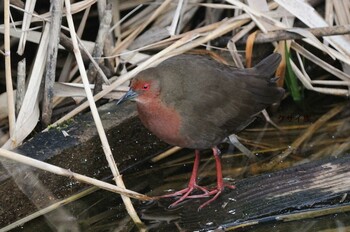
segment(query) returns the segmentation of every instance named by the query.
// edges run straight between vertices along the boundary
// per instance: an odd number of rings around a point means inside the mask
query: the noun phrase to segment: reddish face
[[[136,92],[137,95],[134,100],[140,103],[144,103],[149,101],[157,97],[158,97],[159,93],[160,93],[158,81],[154,80],[146,80],[139,78],[141,79],[134,79],[131,83],[130,89],[135,92]]]
[[[134,100],[138,102],[139,103],[146,103],[151,101],[158,97],[158,96],[160,92],[159,81],[157,80],[150,80],[141,78],[137,78],[131,81],[130,90],[119,100],[117,104],[127,100]]]

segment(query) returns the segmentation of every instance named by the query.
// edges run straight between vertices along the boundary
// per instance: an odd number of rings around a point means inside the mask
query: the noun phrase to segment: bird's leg
[[[213,147],[212,149],[216,164],[217,185],[216,189],[211,190],[209,193],[209,195],[214,195],[211,199],[202,204],[199,208],[200,209],[201,209],[217,199],[224,189],[226,187],[233,189],[236,187],[233,185],[225,184],[223,180],[222,171],[221,160],[220,155],[220,151],[217,147]]]
[[[170,194],[168,194],[161,196],[162,198],[167,197],[172,197],[181,196],[180,199],[179,199],[172,204],[171,203],[170,207],[174,207],[174,206],[188,198],[197,198],[206,197],[210,196],[209,191],[205,188],[201,186],[197,185],[197,176],[200,160],[200,154],[199,150],[195,150],[195,158],[191,176],[187,188],[175,192]],[[189,195],[196,189],[200,189],[203,193],[204,194],[193,195]]]
[[[217,186],[215,189],[209,191],[204,187],[197,185],[197,175],[200,159],[200,155],[199,150],[195,150],[195,157],[194,164],[190,180],[188,184],[188,187],[182,190],[170,194],[159,196],[162,198],[167,197],[171,197],[182,196],[177,200],[168,207],[173,207],[186,199],[191,198],[203,198],[208,197],[214,195],[211,199],[207,201],[198,208],[200,209],[206,206],[218,198],[218,197],[224,189],[226,187],[233,189],[235,188],[235,186],[226,184],[224,183],[222,175],[222,171],[220,153],[219,149],[217,147],[213,147],[212,149],[216,164]],[[195,189],[199,189],[203,192],[202,194],[190,195]]]

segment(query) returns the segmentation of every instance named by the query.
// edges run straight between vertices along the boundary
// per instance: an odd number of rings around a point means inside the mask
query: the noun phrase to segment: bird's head
[[[160,81],[156,74],[154,73],[152,69],[148,69],[144,71],[135,76],[131,82],[130,86],[130,90],[119,100],[117,104],[118,104],[127,100],[132,100],[142,104],[142,103],[146,103],[154,100],[159,96],[160,92]]]

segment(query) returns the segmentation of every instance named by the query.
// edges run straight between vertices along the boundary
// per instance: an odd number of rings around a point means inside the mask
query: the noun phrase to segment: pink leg
[[[194,164],[188,187],[182,190],[169,194],[161,196],[159,197],[172,197],[181,196],[179,199],[168,207],[173,207],[188,198],[203,198],[208,197],[214,195],[211,199],[207,201],[198,208],[200,209],[206,206],[218,198],[218,197],[224,189],[226,187],[233,189],[236,187],[231,185],[224,184],[223,180],[222,173],[221,161],[219,151],[217,147],[213,147],[212,149],[216,164],[217,183],[217,187],[209,192],[206,188],[197,185],[196,179],[197,181],[197,175],[200,159],[200,155],[199,150],[195,150],[195,157]],[[189,195],[196,189],[200,190],[204,193],[195,195]]]
[[[165,197],[172,197],[181,196],[180,199],[179,199],[172,204],[171,203],[170,207],[174,207],[175,206],[179,203],[183,201],[187,198],[195,198],[208,197],[209,195],[208,196],[209,191],[205,188],[198,185],[197,184],[197,175],[199,166],[200,158],[200,154],[199,150],[195,150],[195,158],[191,176],[188,185],[188,187],[179,191],[177,191],[174,193],[169,194],[161,196],[162,198]],[[204,192],[202,193],[204,194],[197,195],[193,195],[189,196],[195,189],[199,189]]]
[[[233,189],[236,187],[232,185],[230,185],[224,184],[223,178],[222,175],[222,168],[221,163],[220,152],[217,147],[213,147],[212,149],[216,164],[217,183],[217,187],[209,192],[209,195],[214,195],[211,199],[202,204],[199,208],[200,209],[201,209],[217,199],[224,189],[226,187]]]

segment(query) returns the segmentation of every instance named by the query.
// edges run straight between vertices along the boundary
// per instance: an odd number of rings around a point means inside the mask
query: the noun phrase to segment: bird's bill
[[[131,89],[123,96],[123,97],[118,100],[117,105],[122,103],[123,102],[128,101],[126,100],[131,100],[137,97],[139,95],[136,92]]]

